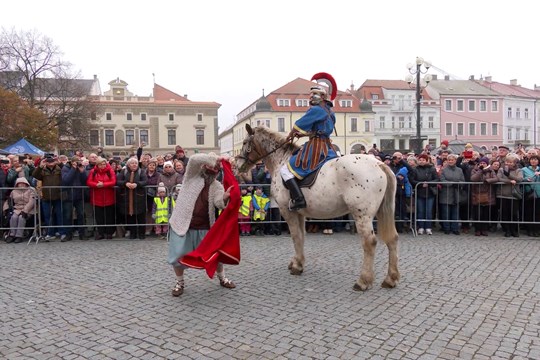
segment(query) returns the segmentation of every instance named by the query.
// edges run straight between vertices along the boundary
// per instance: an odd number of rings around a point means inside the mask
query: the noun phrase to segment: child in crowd
[[[256,222],[264,222],[266,219],[266,215],[269,209],[270,205],[270,199],[264,194],[261,186],[255,187],[255,192],[253,196],[252,202],[254,210],[253,211],[253,220]],[[255,230],[255,235],[261,236],[264,235],[264,224],[257,224],[254,226]]]
[[[249,193],[247,188],[243,187],[241,190],[241,205],[239,209],[239,214],[238,214],[240,230],[240,236],[247,236],[251,235],[251,226],[250,221],[253,210],[252,197],[251,193]]]
[[[170,215],[175,205],[175,200],[167,196],[167,191],[163,183],[159,183],[157,190],[157,195],[158,196],[154,197],[154,202],[152,212],[152,217],[155,221],[155,225],[154,229],[157,236],[161,239],[165,239],[168,232],[168,224]],[[172,202],[172,206],[169,206],[169,202]]]

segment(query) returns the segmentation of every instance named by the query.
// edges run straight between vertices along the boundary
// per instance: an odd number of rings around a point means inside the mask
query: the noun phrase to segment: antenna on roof
[[[155,85],[155,73],[152,73],[153,78],[153,82]]]
[[[262,90],[262,96],[264,97],[265,96],[264,93],[264,87]]]

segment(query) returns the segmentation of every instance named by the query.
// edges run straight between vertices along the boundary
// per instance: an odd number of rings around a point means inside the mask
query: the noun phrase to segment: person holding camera
[[[80,240],[85,240],[83,225],[84,221],[84,193],[86,189],[87,174],[86,170],[79,157],[75,156],[69,161],[67,161],[61,170],[62,180],[62,186],[68,189],[64,188],[62,199],[62,204],[63,222],[66,229],[66,235],[61,238],[62,241],[70,241],[73,237],[73,233],[77,230]],[[76,219],[72,218],[75,209]]]
[[[480,183],[482,184],[472,186],[471,194],[473,218],[479,222],[475,223],[475,236],[488,236],[489,223],[490,219],[490,212],[492,208],[496,203],[495,190],[494,185],[498,180],[497,173],[491,168],[488,158],[484,157],[479,159],[477,163],[472,170],[471,175],[471,181]]]

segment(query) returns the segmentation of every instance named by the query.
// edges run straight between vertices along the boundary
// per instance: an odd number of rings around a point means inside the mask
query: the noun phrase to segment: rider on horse
[[[298,137],[309,136],[309,140],[304,144],[293,154],[288,163],[279,170],[286,186],[290,192],[291,200],[289,206],[289,210],[299,210],[307,206],[302,192],[296,180],[301,180],[311,173],[319,169],[325,162],[338,156],[332,146],[330,138],[336,122],[335,115],[332,110],[333,104],[328,98],[328,94],[325,88],[317,84],[311,87],[310,92],[310,109],[299,119],[295,123],[289,134],[287,139],[292,141],[293,137]],[[336,97],[337,87],[332,76],[326,73],[319,73],[313,76],[311,80],[318,80],[327,84],[331,101]]]

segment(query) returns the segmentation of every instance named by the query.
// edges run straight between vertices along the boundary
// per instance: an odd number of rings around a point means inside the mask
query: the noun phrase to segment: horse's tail
[[[395,225],[395,204],[396,182],[396,178],[394,174],[388,166],[384,164],[380,165],[380,167],[385,173],[387,178],[387,184],[383,200],[377,212],[377,230],[378,234],[383,240],[395,238],[398,236]]]

